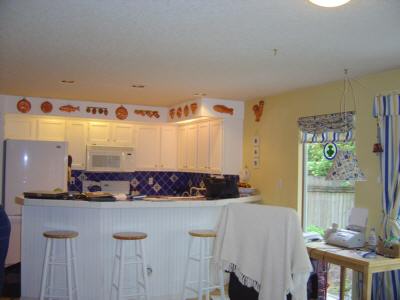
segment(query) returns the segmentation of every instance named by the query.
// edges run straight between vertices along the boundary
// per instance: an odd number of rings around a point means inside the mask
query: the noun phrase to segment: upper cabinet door
[[[177,126],[161,126],[160,131],[160,168],[164,170],[176,170],[177,166]]]
[[[217,121],[212,121],[208,124],[210,124],[210,148],[209,165],[211,173],[221,173],[223,168],[223,122],[219,120]]]
[[[160,156],[160,127],[152,125],[147,126],[145,125],[137,126],[136,141],[136,165],[138,170],[154,170],[159,168]]]
[[[107,122],[89,122],[88,129],[88,143],[93,144],[103,145],[108,144],[110,143],[111,129],[111,124]]]
[[[197,129],[197,125],[195,124],[187,126],[187,130],[186,143],[187,145],[186,150],[187,158],[186,156],[187,162],[187,169],[190,170],[196,170],[197,168],[197,148],[198,142]]]
[[[23,116],[5,115],[5,129],[4,135],[5,139],[15,139],[32,140],[36,140],[36,130],[37,120],[29,116]]]
[[[133,124],[113,123],[112,128],[112,141],[111,141],[113,145],[124,146],[133,146],[135,143],[135,127]]]
[[[72,121],[67,121],[66,132],[66,139],[68,143],[68,154],[72,156],[72,169],[76,170],[80,170],[85,169],[86,163],[86,152],[87,130],[87,122],[71,120]]]
[[[197,144],[198,142],[197,163],[197,168],[199,171],[208,172],[210,168],[209,161],[210,153],[209,155],[210,139],[209,141],[210,129],[209,122],[198,123],[198,139]]]
[[[49,119],[40,118],[39,120],[38,118],[37,129],[37,139],[39,140],[54,141],[64,141],[65,139],[65,120],[56,119],[52,119],[48,118]]]
[[[177,157],[178,163],[178,169],[185,170],[189,169],[188,168],[188,164],[187,159],[188,154],[187,147],[188,149],[187,136],[187,127],[185,126],[180,126],[178,129],[178,147],[177,151],[178,159]]]

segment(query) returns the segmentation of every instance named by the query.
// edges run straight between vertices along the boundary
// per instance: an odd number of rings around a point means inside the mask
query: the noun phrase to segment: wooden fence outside
[[[325,229],[331,226],[332,222],[338,223],[340,227],[345,227],[348,222],[348,215],[351,209],[354,205],[355,191],[354,184],[346,184],[341,182],[324,180],[324,177],[311,176],[307,176],[306,180],[307,192],[305,196],[305,222],[304,230],[310,225],[315,225],[324,229]]]

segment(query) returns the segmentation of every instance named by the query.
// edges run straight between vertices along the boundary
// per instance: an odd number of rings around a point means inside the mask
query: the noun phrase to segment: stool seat
[[[211,230],[192,230],[188,232],[190,233],[189,234],[194,237],[201,237],[205,238],[210,237],[216,237],[217,233],[215,231]]]
[[[64,231],[61,230],[57,231],[47,231],[43,233],[43,236],[47,238],[60,239],[69,239],[77,237],[79,235],[78,232],[74,231]]]
[[[113,234],[113,238],[119,240],[142,240],[146,238],[147,238],[147,234],[142,232],[121,232]]]

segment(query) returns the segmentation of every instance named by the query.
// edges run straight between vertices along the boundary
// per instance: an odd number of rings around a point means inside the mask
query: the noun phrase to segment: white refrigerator
[[[11,223],[11,233],[8,254],[6,260],[6,266],[20,262],[21,244],[21,205],[15,202],[15,197],[24,194],[22,192],[38,190],[53,190],[57,187],[67,191],[67,165],[68,159],[67,146],[67,142],[38,141],[18,140],[5,140],[4,145],[3,199],[3,204]]]

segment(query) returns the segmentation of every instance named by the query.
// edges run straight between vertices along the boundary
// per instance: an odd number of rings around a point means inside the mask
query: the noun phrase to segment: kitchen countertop
[[[214,200],[186,200],[166,201],[162,200],[158,201],[147,201],[143,200],[127,201],[103,202],[94,202],[78,200],[65,200],[43,199],[33,199],[18,197],[16,198],[16,202],[26,206],[43,206],[52,207],[87,208],[114,208],[118,209],[123,208],[154,208],[161,207],[165,208],[194,207],[207,207],[224,206],[231,203],[243,203],[258,202],[262,199],[260,195],[252,195],[237,198],[233,198]]]

